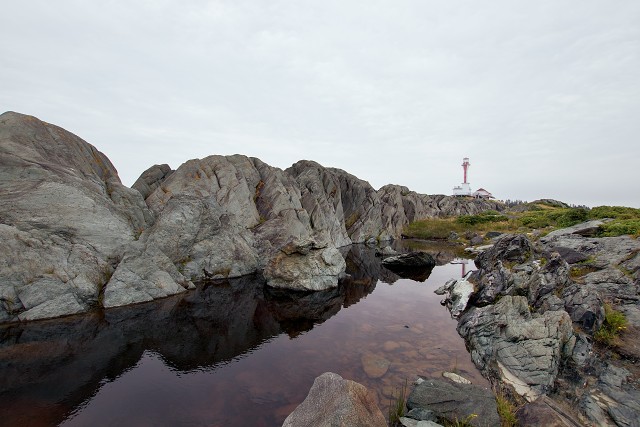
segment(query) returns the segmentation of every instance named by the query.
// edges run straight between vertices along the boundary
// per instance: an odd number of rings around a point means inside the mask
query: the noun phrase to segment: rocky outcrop
[[[299,289],[319,289],[334,286],[343,267],[336,249],[354,242],[376,243],[399,237],[403,226],[418,218],[476,212],[501,208],[494,202],[417,194],[404,187],[389,185],[377,191],[366,182],[339,169],[327,168],[311,161],[301,161],[284,171],[247,156],[212,156],[188,161],[174,171],[167,165],[154,165],[143,173],[131,189],[122,185],[111,162],[94,147],[69,132],[29,116],[7,112],[0,116],[0,233],[5,248],[0,253],[0,322],[45,318],[86,311],[93,307],[108,307],[141,302],[185,291],[199,279],[236,277],[266,270],[270,284]],[[325,248],[302,255],[285,255],[288,243],[310,239],[327,243]]]
[[[168,164],[163,164],[161,165],[155,165],[144,171],[131,188],[139,191],[145,200],[155,189],[159,187],[162,183],[173,171]]]
[[[78,137],[60,128],[40,121],[33,117],[10,112],[0,115],[0,234],[3,244],[0,254],[0,321],[39,319],[84,311],[100,305],[100,297],[114,270],[122,251],[122,247],[135,241],[143,230],[153,222],[153,217],[139,193],[122,185],[113,166],[102,153]]]
[[[307,397],[284,421],[283,427],[305,427],[309,426],[326,427],[384,427],[388,424],[377,405],[375,395],[364,386],[356,382],[344,379],[338,374],[327,372],[316,378]]]
[[[575,342],[571,320],[565,311],[547,311],[541,316],[534,316],[530,311],[526,296],[504,296],[495,304],[480,308],[472,307],[460,317],[458,327],[459,334],[464,338],[470,350],[472,359],[479,369],[496,373],[503,381],[512,385],[518,393],[531,400],[551,390],[559,370],[561,359],[571,356]]]
[[[467,305],[456,309],[463,314],[459,317],[458,332],[464,337],[474,362],[486,376],[510,385],[515,391],[531,401],[542,395],[549,395],[522,410],[520,415],[523,420],[536,418],[532,411],[544,410],[545,423],[564,423],[568,418],[575,426],[577,417],[588,425],[636,425],[640,415],[637,389],[638,371],[635,364],[640,357],[637,345],[633,345],[640,330],[640,241],[628,236],[598,238],[587,237],[593,223],[586,223],[552,233],[534,243],[521,235],[504,235],[474,260],[478,269],[468,277],[473,289]],[[595,344],[596,334],[605,320],[605,303],[627,316],[627,327],[619,331],[622,336],[612,345]],[[440,292],[449,292],[452,307],[456,280],[441,288]],[[570,407],[577,412],[572,414],[561,409]]]

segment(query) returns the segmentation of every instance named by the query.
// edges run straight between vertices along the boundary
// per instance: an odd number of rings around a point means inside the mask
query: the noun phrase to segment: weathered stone
[[[113,274],[104,291],[103,307],[112,307],[148,301],[183,292],[195,286],[183,276],[165,254],[153,246],[145,246],[141,243],[137,245],[131,245]]]
[[[493,267],[498,260],[519,263],[523,263],[531,259],[533,254],[533,247],[525,235],[504,235],[490,248],[483,252],[475,259],[475,263],[478,268],[489,269]]]
[[[562,295],[565,305],[565,309],[570,315],[572,320],[583,327],[586,331],[593,332],[599,329],[603,322],[605,314],[603,302],[596,288],[591,285],[583,285],[573,284],[565,289]]]
[[[323,247],[311,239],[299,242],[293,242],[287,245],[270,260],[264,271],[264,275],[267,280],[267,284],[272,287],[299,290],[322,290],[338,286],[338,277],[344,273],[346,266],[345,260],[337,249],[333,247]]]
[[[484,240],[482,236],[475,236],[470,239],[470,244],[474,246],[480,245],[482,244]]]
[[[155,165],[144,171],[132,186],[132,188],[140,192],[145,200],[155,189],[159,187],[162,183],[173,171],[166,163],[161,165]]]
[[[587,237],[594,236],[598,231],[600,226],[604,224],[607,221],[599,220],[593,220],[585,222],[573,226],[561,229],[556,230],[549,233],[545,237],[545,241],[556,237],[563,236],[571,234],[575,234]]]
[[[472,385],[460,384],[432,379],[427,379],[412,390],[407,399],[407,408],[411,410],[418,408],[431,410],[439,417],[447,419],[452,422],[469,419],[472,426],[500,425],[500,420],[497,411],[495,397],[490,391]]]
[[[449,372],[443,372],[442,376],[456,383],[463,384],[471,384],[471,381],[455,373]]]
[[[437,421],[437,417],[434,412],[428,409],[422,408],[413,408],[407,412],[406,416],[415,420],[422,421]]]
[[[43,302],[36,306],[22,313],[18,316],[21,321],[42,319],[66,315],[75,314],[86,310],[81,304],[80,305],[74,295],[70,293],[66,293]]]
[[[402,269],[419,268],[432,268],[437,264],[431,255],[425,252],[412,252],[407,254],[403,254],[386,258],[382,262],[385,267],[390,268]]]
[[[565,247],[557,246],[559,247],[552,247],[552,250],[556,252],[569,264],[574,264],[586,261],[589,258],[586,255],[573,249]]]
[[[322,277],[311,288],[334,286],[342,264],[333,249],[354,242],[376,243],[398,237],[406,224],[418,218],[476,213],[489,209],[499,210],[502,206],[494,202],[417,194],[404,187],[390,185],[376,191],[366,182],[338,169],[326,168],[314,162],[300,161],[285,172],[247,156],[212,156],[188,161],[174,171],[167,165],[155,165],[143,173],[131,189],[122,185],[113,166],[103,154],[77,136],[32,117],[9,112],[0,116],[0,234],[5,249],[0,252],[0,322],[18,320],[20,314],[58,298],[69,303],[56,306],[61,310],[56,314],[51,303],[39,310],[40,314],[63,315],[101,305],[104,299],[111,306],[156,299],[182,290],[192,280],[236,277],[261,271],[283,252],[279,250],[288,243],[316,237],[328,244],[319,258],[312,250],[307,261],[297,260],[291,270],[307,271],[309,278]],[[389,282],[397,280],[397,275],[385,270],[380,276]],[[142,267],[146,264],[160,269],[154,274]]]
[[[567,427],[576,424],[576,421],[563,415],[554,409],[555,405],[551,406],[550,401],[546,398],[542,397],[533,402],[527,403],[517,410],[516,415],[519,425],[530,427]]]
[[[503,234],[502,232],[490,231],[485,234],[485,239],[493,239],[499,237]]]
[[[111,268],[110,261],[123,247],[134,241],[154,219],[139,193],[122,185],[113,166],[106,157],[94,147],[69,132],[29,116],[10,112],[0,115],[0,235],[4,247],[0,254],[0,295],[7,295],[0,303],[0,321],[54,317],[87,310],[97,304],[99,293]]]
[[[364,386],[353,381],[347,380],[334,373],[327,372],[316,378],[305,400],[284,420],[283,427],[306,427],[310,426],[323,427],[386,427],[386,420],[377,405],[375,395]]]
[[[465,277],[459,280],[451,279],[443,286],[437,289],[434,293],[441,295],[448,293],[448,295],[444,302],[444,303],[450,311],[453,318],[458,318],[462,312],[466,309],[470,297],[474,290],[474,286]]]
[[[531,315],[526,297],[503,296],[495,305],[480,308],[472,307],[459,318],[458,331],[466,341],[475,365],[483,371],[493,370],[498,372],[503,379],[516,387],[520,387],[520,393],[531,400],[550,389],[556,378],[562,357],[571,355],[575,341],[570,317],[563,311],[549,311],[540,316]]]

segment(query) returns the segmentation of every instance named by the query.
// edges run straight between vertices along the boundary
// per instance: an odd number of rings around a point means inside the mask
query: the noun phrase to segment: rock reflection
[[[145,351],[152,351],[160,355],[170,368],[183,372],[198,370],[215,370],[220,364],[247,353],[274,337],[283,334],[294,337],[329,319],[345,307],[355,304],[374,290],[378,281],[393,283],[399,279],[398,275],[382,267],[372,248],[361,245],[355,245],[344,249],[348,275],[337,288],[322,292],[304,293],[285,292],[266,288],[261,277],[250,276],[221,283],[201,283],[197,289],[186,294],[135,306],[123,307],[60,319],[0,326],[0,420],[8,425],[57,425],[76,411],[82,411],[82,404],[89,401],[104,383],[112,381],[137,364]]]

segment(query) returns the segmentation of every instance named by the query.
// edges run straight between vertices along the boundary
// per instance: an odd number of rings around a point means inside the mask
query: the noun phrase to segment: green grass
[[[401,426],[400,418],[404,416],[406,407],[407,389],[407,380],[405,380],[403,387],[397,387],[398,394],[397,398],[394,393],[394,399],[391,400],[389,405],[388,414],[389,426],[392,427]]]
[[[607,346],[615,346],[617,338],[622,331],[626,328],[627,322],[626,318],[623,313],[616,310],[609,304],[605,303],[604,307],[605,311],[605,319],[600,329],[594,333],[594,339],[598,342]]]
[[[532,203],[527,205],[527,209],[509,210],[501,213],[494,211],[488,211],[475,215],[466,215],[450,218],[434,218],[415,221],[404,228],[403,234],[408,237],[423,239],[447,239],[453,231],[460,236],[468,232],[483,233],[489,231],[497,231],[505,233],[528,233],[538,229],[546,233],[555,229],[568,227],[592,219],[610,218],[613,220],[602,225],[597,233],[599,237],[628,235],[640,237],[640,209],[621,207],[601,206],[590,209],[582,207],[567,208],[563,207],[556,207],[542,203]]]
[[[508,398],[507,394],[502,391],[496,391],[495,394],[498,414],[499,414],[501,421],[501,427],[514,427],[518,425],[516,414],[517,406],[512,400]]]
[[[495,211],[489,210],[476,215],[465,215],[457,217],[456,220],[459,223],[465,225],[470,225],[474,226],[478,224],[489,223],[502,222],[506,222],[509,218]]]
[[[473,426],[472,421],[473,420],[479,416],[475,414],[472,414],[467,417],[461,420],[460,420],[456,417],[452,420],[446,419],[442,419],[441,421],[445,427],[471,427]]]

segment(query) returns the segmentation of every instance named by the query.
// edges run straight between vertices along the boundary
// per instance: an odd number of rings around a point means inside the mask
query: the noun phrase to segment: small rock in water
[[[389,367],[391,362],[384,358],[371,353],[366,353],[361,356],[361,361],[363,369],[369,378],[379,378],[385,375]]]
[[[449,372],[443,372],[443,377],[450,379],[450,380],[460,384],[471,384],[471,381],[455,373]]]

